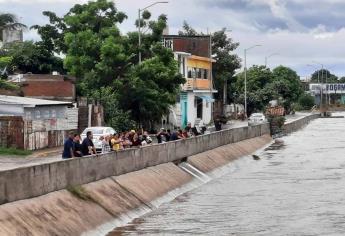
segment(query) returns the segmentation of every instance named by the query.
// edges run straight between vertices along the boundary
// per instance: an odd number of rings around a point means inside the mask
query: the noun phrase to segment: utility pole
[[[254,45],[254,46],[244,49],[244,78],[245,76],[244,81],[244,89],[245,101],[244,108],[245,118],[247,118],[247,51],[248,51],[256,47],[262,46],[260,45]]]

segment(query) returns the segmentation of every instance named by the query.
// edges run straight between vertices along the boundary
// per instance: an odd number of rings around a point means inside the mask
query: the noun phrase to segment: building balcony
[[[182,86],[182,90],[186,91],[201,90],[208,90],[212,89],[211,82],[210,80],[204,79],[192,79],[188,78],[190,79],[186,79],[186,83],[183,85]]]

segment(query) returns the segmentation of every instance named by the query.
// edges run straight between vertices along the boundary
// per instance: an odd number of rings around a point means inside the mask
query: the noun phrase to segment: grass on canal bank
[[[21,156],[22,157],[30,155],[34,152],[31,151],[18,149],[12,148],[8,148],[0,147],[0,155],[6,155]]]

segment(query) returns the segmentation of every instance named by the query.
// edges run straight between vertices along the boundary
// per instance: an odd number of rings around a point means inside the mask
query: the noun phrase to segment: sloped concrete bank
[[[269,128],[267,124],[240,128],[222,131],[190,139],[99,156],[76,159],[0,172],[0,217],[0,235],[79,235],[84,233],[99,234],[104,234],[116,226],[127,222],[158,207],[162,202],[170,200],[189,189],[184,187],[193,183],[193,176],[174,164],[183,160],[205,173],[210,172],[229,163],[233,160],[252,153],[270,143]],[[296,121],[296,125],[291,125],[286,129],[293,130],[308,123],[313,118],[305,117]],[[169,194],[168,200],[163,198]]]
[[[107,154],[67,160],[62,160],[50,163],[28,166],[4,171],[0,171],[0,204],[36,197],[52,192],[68,188],[69,186],[82,185],[113,176],[117,176],[136,171],[149,167],[171,162],[175,162],[190,156],[217,148],[218,147],[267,134],[270,132],[268,123],[256,126],[236,128],[217,132],[192,138],[170,142],[163,144],[144,147],[137,149],[131,149]]]
[[[34,198],[0,205],[0,235],[79,235],[88,232],[95,234],[104,234],[116,226],[113,219],[118,219],[123,224],[138,216],[154,209],[159,206],[153,203],[172,191],[181,188],[193,180],[193,176],[184,171],[173,163],[166,163],[118,176],[114,176],[80,186],[69,191],[61,190]],[[246,140],[220,147],[199,156],[192,156],[186,160],[206,171],[212,170],[235,159],[248,154],[268,144],[271,140],[270,136],[266,135]],[[212,166],[207,158],[213,161]]]

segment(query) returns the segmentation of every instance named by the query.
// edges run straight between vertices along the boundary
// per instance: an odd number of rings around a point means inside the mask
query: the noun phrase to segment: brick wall
[[[180,36],[168,36],[170,35],[164,36],[165,41],[166,40],[173,40],[173,51],[178,52],[184,52],[191,53],[192,55],[204,57],[209,57],[210,43],[209,39],[210,40],[208,36],[202,37],[196,37],[190,36],[192,37]]]
[[[31,81],[24,84],[23,85],[22,90],[25,97],[39,97],[43,99],[46,98],[46,99],[69,100],[74,100],[74,92],[75,88],[73,84],[69,81]]]

